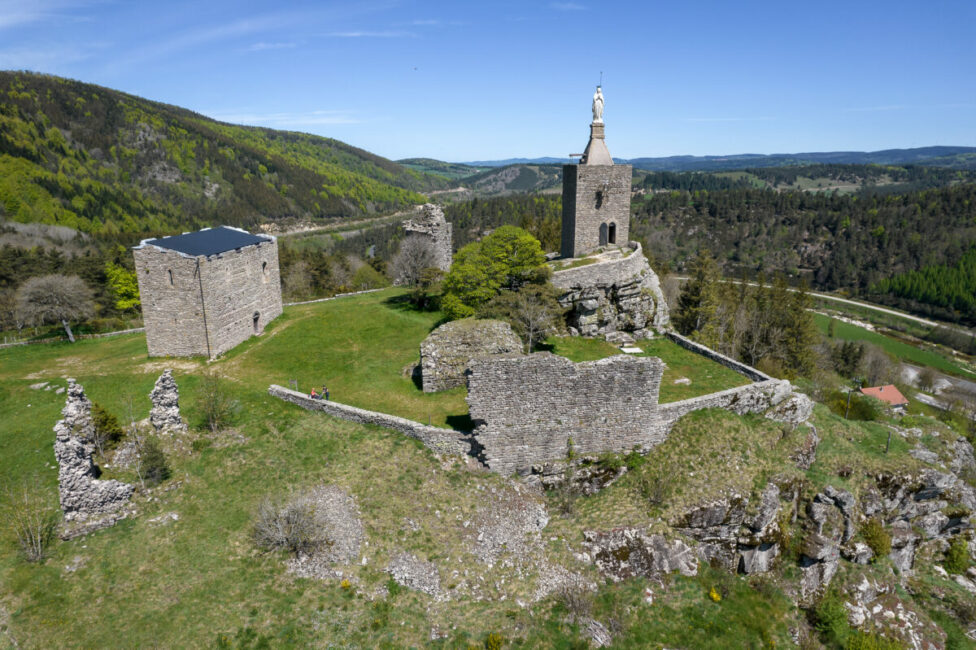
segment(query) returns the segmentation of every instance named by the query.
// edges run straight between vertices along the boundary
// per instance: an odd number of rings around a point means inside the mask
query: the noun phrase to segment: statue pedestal
[[[591,139],[604,139],[605,137],[604,123],[593,122],[590,126],[591,132]]]

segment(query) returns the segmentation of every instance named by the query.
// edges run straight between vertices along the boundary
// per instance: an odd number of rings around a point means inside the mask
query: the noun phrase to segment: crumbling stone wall
[[[546,352],[517,358],[488,358],[472,360],[468,381],[468,401],[470,416],[476,425],[475,438],[490,469],[505,474],[566,457],[571,450],[580,454],[630,450],[635,447],[648,450],[664,441],[677,421],[689,412],[709,408],[721,408],[738,413],[763,412],[787,398],[793,389],[787,380],[769,380],[690,399],[658,405],[658,392],[664,364],[657,358],[619,355],[598,361],[575,364],[567,359]]]
[[[217,356],[263,330],[266,324],[282,313],[277,241],[269,235],[267,241],[212,256],[191,256],[144,242],[133,250],[141,300],[149,356]]]
[[[552,284],[565,292],[559,298],[560,305],[569,310],[568,323],[573,333],[588,336],[603,336],[616,332],[627,332],[637,338],[646,338],[652,335],[650,328],[664,329],[669,323],[669,310],[661,289],[658,277],[650,267],[638,242],[629,242],[629,253],[621,258],[586,265],[553,273]]]
[[[152,405],[150,412],[150,421],[156,431],[162,433],[169,433],[185,431],[186,426],[181,417],[179,405],[179,394],[178,387],[172,375],[171,369],[166,369],[157,380],[149,395]]]
[[[435,255],[436,267],[446,272],[450,269],[453,257],[452,231],[452,224],[446,221],[442,209],[436,205],[428,203],[423,205],[417,218],[404,222],[403,226],[408,237],[421,237],[431,242]]]
[[[646,420],[654,416],[664,364],[657,358],[620,355],[597,361],[576,364],[565,358],[548,353],[538,353],[518,358],[489,358],[472,360],[468,381],[468,401],[470,416],[477,426],[475,433],[478,443],[484,447],[485,462],[493,470],[506,474],[537,463],[566,457],[568,453],[591,453],[627,450],[644,443]]]
[[[472,358],[499,355],[522,355],[522,344],[508,323],[494,320],[463,319],[444,324],[433,331],[420,345],[422,385],[424,392],[434,392],[466,385],[466,371]]]
[[[471,453],[472,441],[469,433],[434,427],[396,416],[364,409],[332,401],[313,399],[306,394],[275,385],[271,385],[268,390],[271,396],[290,402],[309,410],[320,411],[337,418],[363,424],[375,425],[391,429],[418,440],[437,453],[460,455],[467,455]]]
[[[731,369],[756,382],[769,381],[772,377],[748,365],[713,350],[673,331],[667,331],[666,336],[679,345],[685,348]]]
[[[91,415],[92,404],[85,395],[83,387],[69,377],[66,404],[62,411],[62,419],[57,422],[54,429],[56,435],[54,447],[55,456],[59,465],[59,497],[65,520],[69,522],[84,522],[95,516],[111,514],[122,508],[129,500],[133,492],[133,486],[114,480],[97,480],[95,466],[92,459],[95,450],[94,441],[94,425]]]

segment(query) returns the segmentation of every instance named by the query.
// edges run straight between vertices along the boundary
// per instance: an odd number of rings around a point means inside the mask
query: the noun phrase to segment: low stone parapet
[[[468,455],[471,451],[471,437],[468,433],[426,425],[407,419],[383,413],[368,410],[328,400],[311,399],[307,394],[282,387],[278,385],[271,385],[267,392],[272,396],[297,405],[308,410],[323,412],[334,417],[361,424],[369,424],[388,428],[418,440],[436,453],[459,455]]]
[[[752,367],[713,350],[673,331],[667,331],[665,335],[680,346],[714,361],[733,370],[755,382],[765,382],[774,378]]]

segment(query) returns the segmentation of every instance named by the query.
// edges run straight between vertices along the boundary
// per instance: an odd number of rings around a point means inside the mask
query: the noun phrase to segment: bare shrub
[[[6,527],[15,539],[24,558],[30,562],[40,562],[46,555],[46,551],[55,538],[60,518],[60,510],[52,502],[49,493],[41,486],[40,481],[35,478],[18,485],[9,486],[5,491],[2,512],[2,520],[6,523]]]
[[[594,598],[592,593],[580,578],[564,583],[557,589],[556,594],[557,601],[562,605],[573,620],[578,621],[589,618],[592,613]]]
[[[636,480],[636,488],[641,497],[652,507],[661,505],[667,498],[669,494],[668,481],[661,477],[656,475],[650,475],[645,473],[639,475]]]
[[[206,426],[214,433],[219,431],[231,423],[239,408],[238,402],[232,398],[225,385],[225,380],[213,371],[207,371],[202,377],[199,385],[198,406],[203,415]]]
[[[83,280],[77,276],[67,276],[54,274],[30,278],[19,287],[16,298],[19,317],[24,321],[35,324],[61,323],[70,342],[75,341],[69,322],[91,318],[94,314],[93,292]]]
[[[400,249],[391,261],[391,270],[397,284],[414,287],[420,282],[422,273],[425,269],[437,267],[436,251],[432,242],[427,237],[409,236],[401,244]]]
[[[252,539],[257,546],[265,550],[286,550],[296,555],[308,555],[323,547],[331,546],[332,542],[317,517],[315,502],[306,494],[301,494],[287,500],[268,497],[259,505],[252,533]]]

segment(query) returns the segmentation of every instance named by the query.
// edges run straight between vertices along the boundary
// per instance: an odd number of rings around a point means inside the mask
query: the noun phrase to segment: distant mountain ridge
[[[650,171],[716,171],[766,167],[781,167],[808,164],[869,164],[892,165],[917,164],[963,169],[976,169],[976,147],[956,146],[930,146],[908,149],[890,149],[871,152],[845,151],[761,154],[747,154],[694,156],[690,155],[661,157],[615,158],[615,162]],[[542,157],[533,159],[515,158],[492,161],[465,162],[457,164],[481,167],[500,167],[515,164],[560,164],[572,162],[569,158]]]

